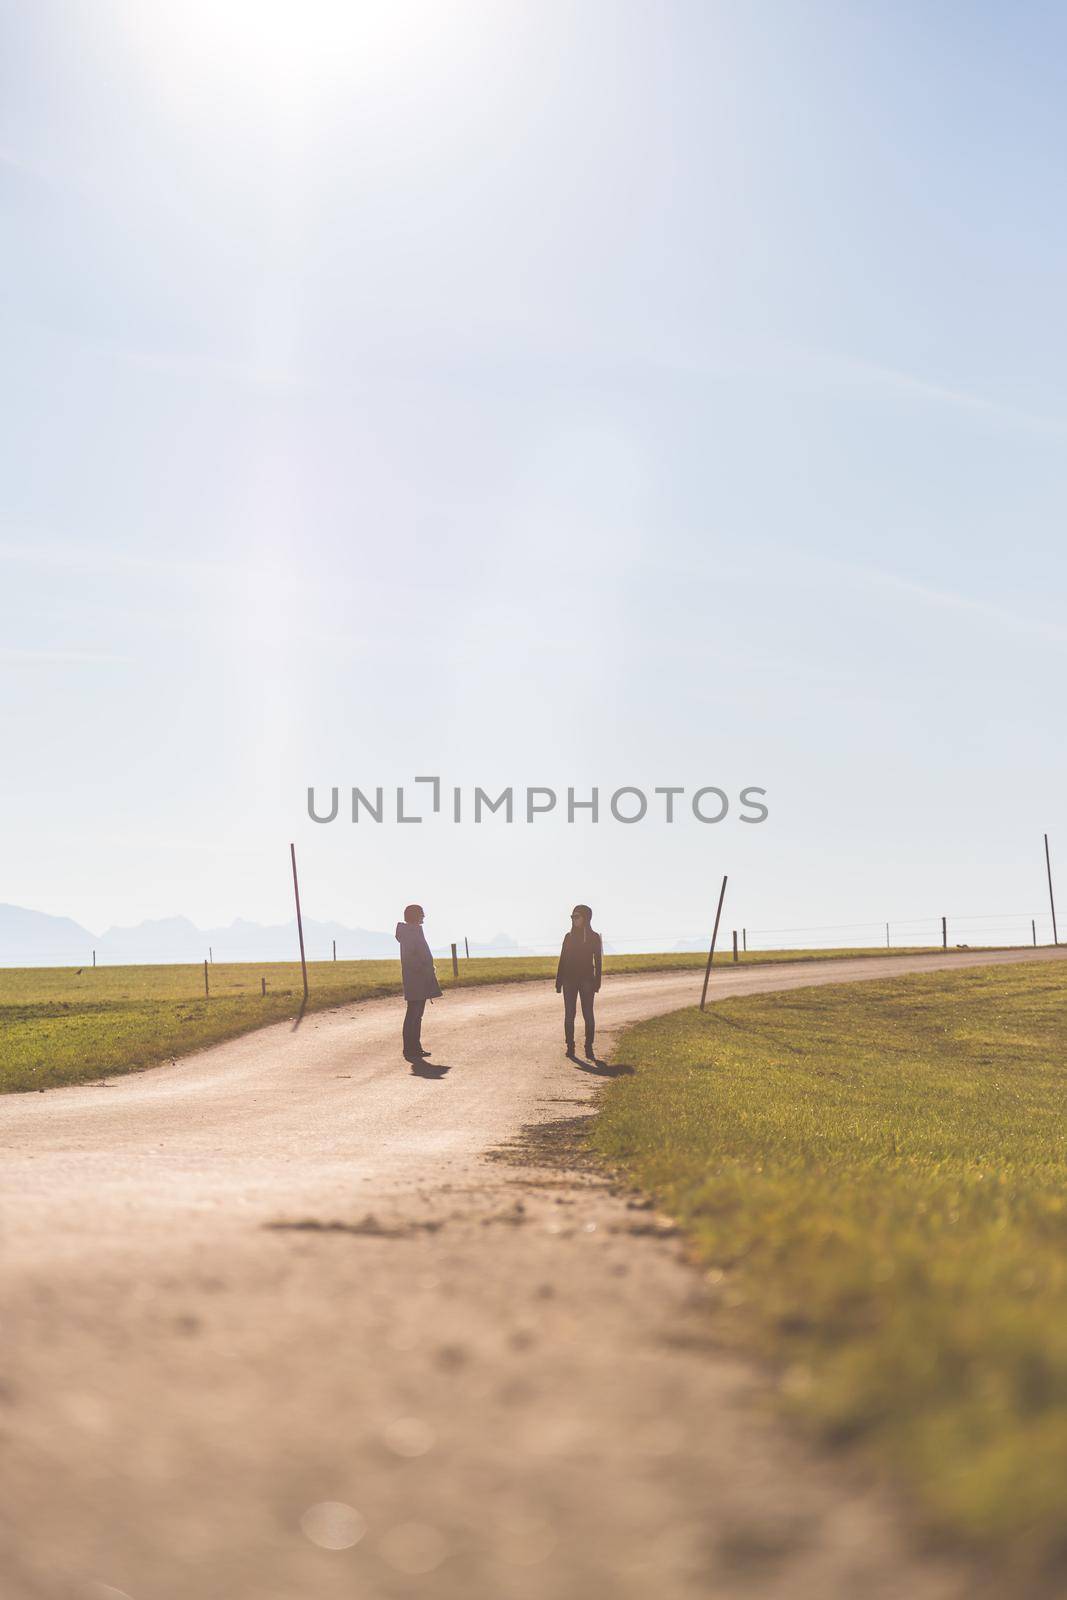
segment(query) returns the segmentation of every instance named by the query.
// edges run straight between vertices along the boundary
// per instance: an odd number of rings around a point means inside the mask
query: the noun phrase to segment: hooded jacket
[[[443,992],[438,984],[432,955],[421,924],[400,921],[396,926],[395,932],[400,948],[404,997],[408,1002],[432,999],[441,996]]]

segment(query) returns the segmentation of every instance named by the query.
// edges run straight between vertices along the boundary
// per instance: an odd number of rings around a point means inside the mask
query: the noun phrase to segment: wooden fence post
[[[1044,836],[1044,841],[1052,923],[1054,946],[1058,946],[1058,936],[1050,860],[1048,836],[1046,832]]]
[[[700,1004],[701,1011],[705,1010],[706,998],[713,960],[718,929],[727,883],[727,876],[724,874],[722,881],[715,918],[710,949],[706,967]]]
[[[458,979],[459,974],[459,970],[457,950],[457,943],[451,942],[451,956],[453,977]]]
[[[308,1001],[308,980],[299,890],[295,852],[295,844],[291,843],[291,859],[299,942],[302,973],[304,1003]]]

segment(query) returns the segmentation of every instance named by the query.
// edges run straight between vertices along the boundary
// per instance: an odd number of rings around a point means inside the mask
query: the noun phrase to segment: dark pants
[[[573,1047],[576,1010],[577,1003],[580,997],[583,1018],[585,1026],[585,1042],[588,1049],[592,1050],[595,1034],[594,1003],[595,989],[593,979],[575,980],[564,979],[563,986],[565,1025],[565,1039],[568,1047]]]
[[[426,1003],[424,999],[407,1001],[403,1029],[403,1053],[406,1059],[411,1059],[418,1056],[421,1049],[421,1025]]]

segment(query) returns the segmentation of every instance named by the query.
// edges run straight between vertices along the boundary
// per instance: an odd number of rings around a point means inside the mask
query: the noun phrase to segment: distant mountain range
[[[203,961],[210,951],[215,962],[298,960],[299,949],[295,919],[281,925],[269,926],[238,919],[227,927],[200,929],[184,916],[145,921],[135,926],[115,927],[97,935],[69,919],[0,903],[0,966],[89,965],[95,948],[98,964],[141,964]],[[330,959],[335,939],[338,959],[396,959],[399,950],[393,932],[349,928],[341,924],[304,919],[305,944],[308,960]],[[487,943],[470,944],[471,955],[501,956],[531,953],[503,932]],[[447,947],[435,947],[435,954],[447,954]]]

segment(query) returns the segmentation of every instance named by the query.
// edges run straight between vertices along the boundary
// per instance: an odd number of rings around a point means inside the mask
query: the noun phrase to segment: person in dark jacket
[[[575,1052],[574,1029],[577,1003],[580,999],[585,1031],[585,1054],[593,1059],[595,1033],[594,996],[601,988],[602,968],[602,936],[591,928],[592,911],[588,905],[580,904],[574,907],[571,916],[571,929],[564,937],[556,978],[556,993],[563,993],[566,1053],[572,1057]]]
[[[421,1024],[426,1002],[442,995],[437,979],[433,959],[423,930],[424,912],[421,906],[413,904],[405,908],[403,921],[396,924],[396,937],[400,945],[404,997],[407,1003],[403,1029],[403,1055],[412,1065],[420,1062],[431,1053],[421,1047]]]

